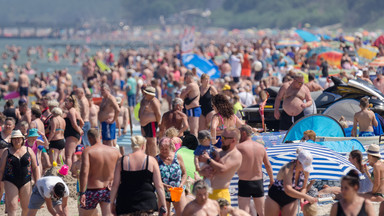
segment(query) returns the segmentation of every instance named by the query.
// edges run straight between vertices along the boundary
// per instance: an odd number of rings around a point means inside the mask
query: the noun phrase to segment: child
[[[79,174],[81,166],[81,159],[82,153],[84,149],[84,146],[80,144],[76,146],[75,154],[77,157],[77,159],[73,164],[71,168],[72,177],[77,178]]]
[[[354,116],[354,120],[353,127],[351,135],[356,137],[357,135],[357,124],[359,124],[359,136],[362,137],[371,136],[375,136],[373,126],[377,127],[378,125],[374,112],[368,109],[369,105],[369,103],[368,98],[364,97],[360,99],[360,105],[361,111],[357,112]]]
[[[179,148],[180,148],[182,144],[182,140],[178,137],[179,133],[179,131],[174,127],[172,127],[168,129],[165,132],[165,136],[171,139],[171,141],[175,148],[174,148],[176,152]]]
[[[209,131],[207,130],[203,130],[198,133],[199,146],[198,144],[198,146],[194,152],[195,158],[194,156],[194,161],[196,169],[196,171],[198,171],[200,175],[203,175],[205,181],[210,185],[210,180],[208,179],[212,176],[210,175],[204,174],[207,172],[202,172],[203,170],[211,168],[210,167],[207,163],[201,162],[199,160],[199,156],[207,152],[213,160],[214,159],[219,156],[215,150],[215,149],[211,143],[211,135]]]

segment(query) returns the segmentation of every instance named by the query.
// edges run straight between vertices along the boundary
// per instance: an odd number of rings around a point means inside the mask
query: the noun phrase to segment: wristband
[[[211,163],[211,159],[207,159],[207,164],[209,165]]]

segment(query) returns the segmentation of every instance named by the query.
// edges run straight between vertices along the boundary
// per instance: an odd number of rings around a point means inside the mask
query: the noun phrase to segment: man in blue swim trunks
[[[181,93],[180,97],[184,100],[185,104],[185,107],[187,111],[188,121],[190,128],[190,132],[197,137],[199,126],[199,118],[202,112],[200,106],[199,102],[200,98],[200,91],[199,87],[195,81],[193,77],[194,77],[192,72],[187,72],[185,75],[184,79],[187,85],[186,88]]]
[[[103,98],[101,103],[99,107],[98,119],[101,123],[101,127],[102,137],[103,144],[111,146],[116,146],[116,128],[119,128],[119,125],[115,125],[120,123],[117,120],[120,110],[118,103],[116,101],[115,97],[110,93],[110,89],[108,85],[107,84],[103,84],[101,90],[101,94]]]
[[[374,112],[368,109],[369,105],[369,99],[365,97],[360,99],[360,105],[361,111],[355,113],[354,118],[353,128],[351,134],[351,135],[356,137],[357,135],[357,123],[359,126],[359,137],[375,136],[373,126],[377,127],[378,125]]]

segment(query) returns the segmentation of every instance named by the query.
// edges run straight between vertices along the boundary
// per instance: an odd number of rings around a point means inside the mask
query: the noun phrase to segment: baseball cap
[[[75,154],[77,155],[81,155],[84,149],[84,146],[80,144],[76,146]]]
[[[297,159],[299,160],[302,165],[305,172],[311,172],[313,171],[312,160],[313,162],[313,157],[311,153],[309,151],[301,149],[298,149],[298,155]]]

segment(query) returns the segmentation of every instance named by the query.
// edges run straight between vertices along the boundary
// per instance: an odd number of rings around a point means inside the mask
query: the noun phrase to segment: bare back
[[[237,172],[240,180],[244,180],[249,181],[262,179],[263,177],[262,169],[263,159],[265,157],[266,153],[264,146],[254,141],[250,140],[247,140],[237,145],[237,149],[241,152],[242,156],[242,162],[240,167],[238,171]],[[252,167],[251,169],[249,168]]]
[[[374,121],[376,120],[375,117],[374,113],[371,111],[366,109],[356,113],[354,117],[354,121],[359,124],[359,131],[361,132],[365,131],[369,132],[373,132],[373,127]],[[376,125],[374,125],[375,126],[377,126],[377,121],[376,121]]]
[[[179,130],[182,128],[183,120],[184,117],[186,117],[186,115],[180,111],[178,110],[171,110],[163,115],[162,120],[162,124],[164,124],[166,130],[167,129],[171,127],[174,127]]]
[[[187,204],[184,210],[182,215],[185,216],[216,216],[220,215],[220,208],[217,202],[213,200],[209,199],[208,199],[204,205],[202,206],[195,201],[197,200],[194,200]]]
[[[106,187],[111,184],[113,180],[114,170],[116,163],[120,155],[116,148],[105,145],[98,143],[86,149],[89,157],[89,167],[88,182],[87,189],[98,188],[102,188]]]

